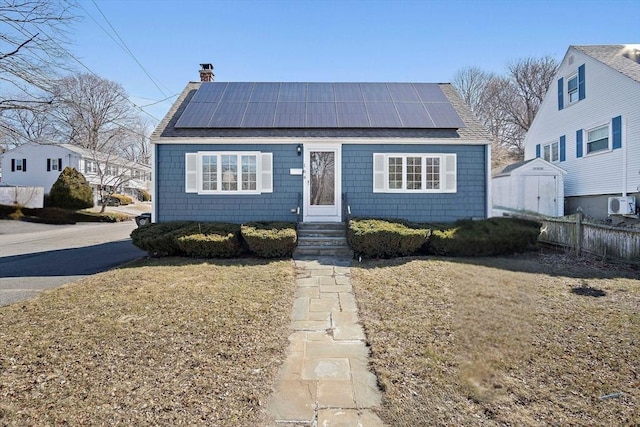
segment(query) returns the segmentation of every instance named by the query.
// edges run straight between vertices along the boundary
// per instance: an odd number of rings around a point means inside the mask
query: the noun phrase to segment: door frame
[[[342,163],[341,159],[342,143],[324,143],[306,143],[303,145],[304,149],[303,178],[303,222],[342,222]],[[334,164],[334,183],[335,199],[334,210],[330,213],[320,213],[314,212],[313,208],[310,204],[310,193],[311,189],[310,170],[310,153],[316,151],[330,151],[335,153]]]

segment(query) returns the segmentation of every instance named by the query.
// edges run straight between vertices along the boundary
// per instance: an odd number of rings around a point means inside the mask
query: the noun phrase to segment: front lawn
[[[487,425],[542,426],[551,425],[638,425],[640,421],[640,273],[636,270],[599,266],[558,255],[528,255],[523,257],[483,259],[405,259],[365,262],[352,269],[352,281],[371,350],[371,363],[383,389],[383,406],[379,414],[390,426]]]
[[[263,418],[261,406],[268,397],[285,354],[294,290],[294,276],[291,261],[265,262],[247,260],[223,262],[206,262],[170,258],[140,262],[128,267],[96,275],[77,283],[44,293],[32,300],[0,308],[0,425],[195,425],[240,426],[256,425]]]

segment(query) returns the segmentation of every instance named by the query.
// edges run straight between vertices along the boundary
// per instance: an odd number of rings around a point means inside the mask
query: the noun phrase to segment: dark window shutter
[[[566,160],[566,138],[564,135],[560,137],[560,143],[559,147],[560,155],[560,161],[562,162]]]
[[[27,164],[26,160],[28,159],[23,159],[23,167],[22,171],[25,172],[27,171]]]
[[[612,149],[618,149],[622,147],[622,135],[621,116],[617,116],[612,119]]]
[[[536,158],[539,158],[541,153],[541,148],[540,144],[537,144],[536,147]]]
[[[583,156],[583,132],[581,128],[580,130],[576,131],[576,157],[579,158]]]
[[[586,94],[585,89],[585,66],[584,64],[578,67],[578,96],[579,100],[581,100],[585,99]]]
[[[15,172],[15,159],[11,159],[11,171],[14,172]]]
[[[563,94],[564,96],[563,78],[559,78],[561,79],[558,79],[558,86],[557,90],[558,94],[558,110],[562,110],[563,108]]]
[[[50,171],[51,171],[51,159],[47,159],[47,169],[45,170]]]
[[[62,158],[58,158],[58,170],[59,172],[62,171]]]

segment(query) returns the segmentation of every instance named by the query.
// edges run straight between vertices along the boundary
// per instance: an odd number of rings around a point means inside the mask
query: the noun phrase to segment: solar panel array
[[[460,128],[465,126],[463,122],[437,83],[276,83],[204,82],[199,88],[176,123],[176,128]]]

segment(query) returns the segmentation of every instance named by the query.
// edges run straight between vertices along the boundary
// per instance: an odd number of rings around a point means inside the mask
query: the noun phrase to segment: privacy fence
[[[542,220],[541,232],[539,238],[540,242],[572,248],[578,254],[584,252],[605,258],[611,258],[640,264],[640,229],[625,228],[584,222],[581,213],[573,221],[564,219],[548,218]]]

